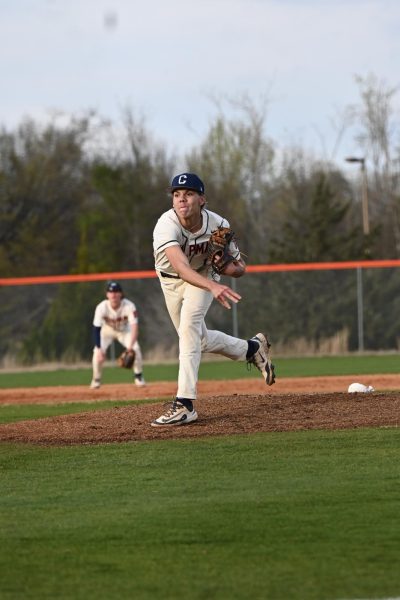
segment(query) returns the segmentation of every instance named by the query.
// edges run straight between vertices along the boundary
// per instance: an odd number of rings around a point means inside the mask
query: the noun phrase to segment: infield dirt
[[[105,385],[96,391],[83,386],[28,388],[0,390],[0,405],[15,404],[58,404],[76,402],[117,401],[147,399],[155,399],[154,403],[132,405],[68,415],[16,422],[0,426],[0,441],[55,445],[89,444],[179,438],[195,438],[203,436],[241,434],[272,431],[288,431],[312,429],[341,429],[365,427],[398,427],[400,423],[400,375],[373,375],[367,376],[343,376],[311,378],[284,378],[268,389],[260,378],[228,381],[200,381],[196,406],[199,420],[187,426],[167,428],[152,428],[149,423],[164,411],[163,403],[155,400],[172,400],[176,389],[176,382],[163,382],[151,383],[141,389],[130,384]],[[357,381],[374,387],[375,392],[350,394],[346,391],[349,384]]]

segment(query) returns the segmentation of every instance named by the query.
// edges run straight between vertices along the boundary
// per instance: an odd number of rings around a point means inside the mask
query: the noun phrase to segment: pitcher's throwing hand
[[[241,296],[236,292],[227,286],[225,285],[216,284],[216,287],[211,288],[211,291],[215,299],[223,306],[228,309],[231,309],[231,303],[237,303],[241,300]]]

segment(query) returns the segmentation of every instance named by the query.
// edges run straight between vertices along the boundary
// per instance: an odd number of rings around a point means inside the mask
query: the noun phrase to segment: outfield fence
[[[228,280],[229,284],[242,295],[242,301],[229,312],[221,310],[217,302],[210,309],[207,321],[210,328],[220,327],[236,336],[246,337],[249,331],[265,323],[270,330],[274,331],[274,346],[286,350],[296,339],[298,352],[303,352],[297,341],[303,337],[305,346],[312,339],[315,352],[332,351],[323,340],[343,336],[343,340],[337,346],[339,350],[345,349],[362,351],[369,350],[398,350],[400,346],[400,270],[400,260],[380,260],[376,261],[361,261],[259,265],[248,265],[247,272],[250,277]],[[40,302],[41,295],[47,297],[49,306],[64,284],[84,284],[90,304],[88,311],[81,317],[86,319],[85,328],[96,303],[102,298],[97,296],[103,290],[94,284],[111,279],[116,279],[123,282],[127,296],[138,302],[146,324],[147,318],[148,346],[155,337],[160,324],[151,315],[165,310],[156,277],[154,269],[100,273],[0,278],[0,291],[15,289],[19,293],[11,293],[0,298],[3,315],[0,319],[9,327],[15,298],[28,296],[32,305]],[[40,294],[41,285],[46,293]],[[29,286],[35,288],[29,293]],[[71,302],[75,301],[71,292]],[[146,310],[153,314],[146,315]]]

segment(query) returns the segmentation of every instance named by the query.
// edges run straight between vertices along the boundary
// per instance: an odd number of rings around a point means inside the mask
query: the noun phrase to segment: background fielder
[[[230,308],[230,302],[238,302],[242,297],[226,285],[221,284],[218,276],[214,275],[208,260],[208,249],[211,232],[220,226],[230,227],[227,220],[205,208],[204,184],[195,173],[183,173],[173,178],[171,186],[173,208],[164,213],[157,222],[153,235],[155,266],[158,275],[168,311],[179,337],[179,368],[177,396],[168,411],[152,422],[152,426],[177,425],[192,422],[198,418],[193,405],[197,392],[198,373],[202,352],[216,353],[234,360],[245,360],[256,365],[269,386],[275,382],[274,368],[269,357],[269,342],[264,334],[258,334],[249,340],[239,339],[219,331],[207,330],[204,319],[214,297],[225,308]],[[237,245],[232,242],[230,250],[235,259],[227,265],[224,274],[234,277],[241,277],[246,270]]]
[[[122,286],[117,282],[108,282],[106,289],[106,298],[96,306],[93,324],[93,331],[95,343],[92,362],[93,370],[93,377],[90,387],[94,389],[99,388],[101,384],[102,367],[105,360],[107,349],[115,339],[128,350],[133,349],[135,353],[135,359],[133,367],[133,373],[135,384],[139,386],[145,386],[145,381],[142,373],[143,365],[141,349],[138,340],[139,327],[137,310],[134,303],[123,296]]]

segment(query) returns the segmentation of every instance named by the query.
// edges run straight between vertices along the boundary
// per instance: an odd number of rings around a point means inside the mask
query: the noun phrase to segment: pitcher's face
[[[201,209],[205,202],[205,197],[192,190],[183,189],[179,189],[174,191],[172,195],[173,203],[173,207],[179,218],[185,221],[192,220],[200,216]]]

